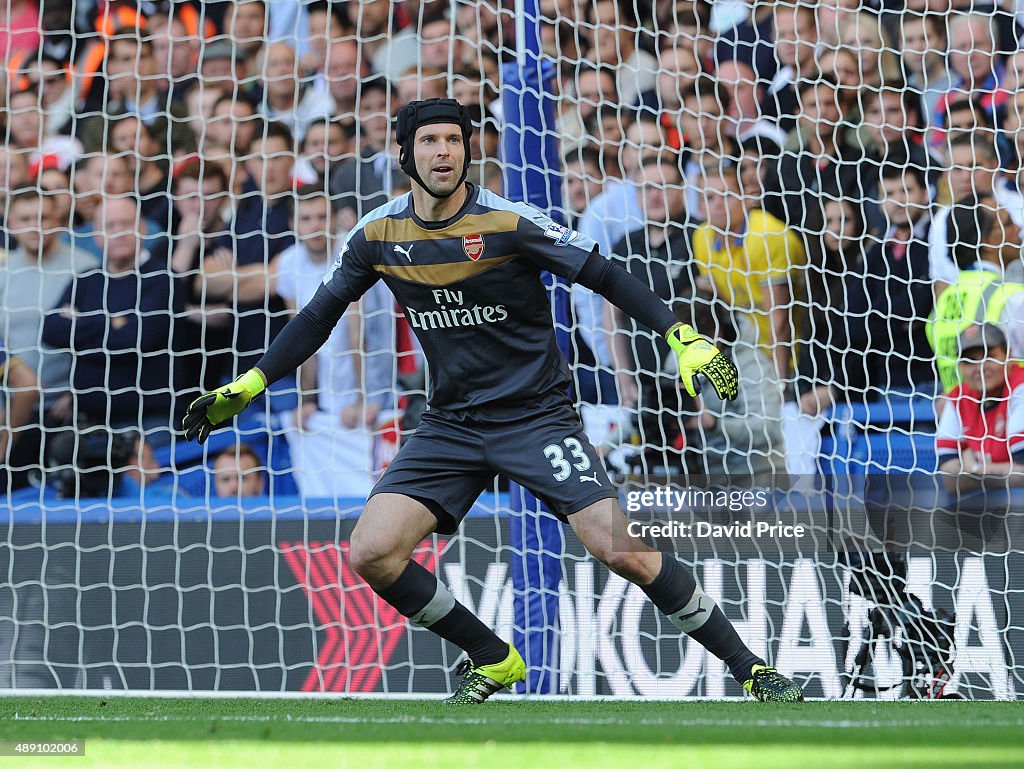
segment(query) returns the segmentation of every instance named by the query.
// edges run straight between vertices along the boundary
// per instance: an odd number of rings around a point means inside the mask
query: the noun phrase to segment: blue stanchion
[[[561,206],[561,179],[554,105],[549,84],[555,73],[549,63],[541,61],[537,0],[522,0],[519,10],[520,18],[519,34],[520,60],[503,66],[502,104],[505,120],[503,147],[505,166],[505,194],[510,199],[530,203],[558,220]],[[514,482],[509,493],[512,554],[511,566],[514,592],[514,643],[523,655],[529,671],[526,684],[518,687],[519,692],[552,693],[558,690],[558,598],[564,542],[561,524],[544,510],[542,503]],[[568,287],[552,276],[545,276],[552,296],[557,342],[564,355],[568,354],[570,345]]]

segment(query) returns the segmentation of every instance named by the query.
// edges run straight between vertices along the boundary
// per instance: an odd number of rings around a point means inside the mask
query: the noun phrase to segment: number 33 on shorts
[[[571,476],[573,467],[577,470],[580,483],[589,481],[601,486],[596,473],[586,476],[581,473],[591,468],[591,462],[586,454],[580,441],[572,437],[563,440],[561,445],[554,443],[549,445],[543,449],[543,454],[550,462],[555,471],[552,476],[556,481],[561,482],[566,480]],[[566,460],[562,445],[567,449],[572,461]]]

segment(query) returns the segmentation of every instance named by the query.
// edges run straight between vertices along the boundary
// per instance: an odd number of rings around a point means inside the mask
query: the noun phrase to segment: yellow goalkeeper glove
[[[213,392],[204,394],[191,403],[183,419],[183,427],[185,440],[197,439],[200,444],[204,443],[212,430],[219,425],[240,413],[248,406],[250,402],[266,389],[266,383],[260,371],[254,368],[243,374],[231,383],[224,386]]]
[[[733,362],[708,341],[687,324],[679,323],[669,329],[665,336],[668,343],[679,358],[679,370],[684,387],[691,396],[696,396],[697,374],[703,375],[707,378],[720,398],[724,400],[734,400],[738,395],[738,372]]]

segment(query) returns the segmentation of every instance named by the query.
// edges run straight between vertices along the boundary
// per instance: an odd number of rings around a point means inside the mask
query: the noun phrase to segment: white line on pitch
[[[497,723],[502,719],[470,718],[465,719],[423,716],[369,717],[343,716],[295,716],[287,715],[259,716],[232,715],[207,717],[182,715],[94,716],[38,716],[22,715],[16,713],[12,720],[23,721],[87,722],[200,722],[309,723],[342,724],[462,724],[479,725]],[[841,729],[945,727],[950,725],[948,721],[933,720],[873,721],[793,719],[759,719],[755,720],[729,719],[687,718],[682,720],[687,726],[732,727],[754,726],[761,727],[799,727]],[[605,725],[679,726],[681,721],[674,719],[547,718],[531,721],[520,717],[519,724]],[[1024,719],[1013,720],[992,720],[956,721],[957,727],[1024,727]]]

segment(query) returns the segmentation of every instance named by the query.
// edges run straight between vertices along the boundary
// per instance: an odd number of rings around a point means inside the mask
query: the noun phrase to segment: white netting
[[[501,67],[516,60],[524,13],[507,0],[220,3],[2,0],[0,14],[5,140],[0,152],[0,351],[5,543],[0,548],[0,687],[238,688],[410,692],[446,690],[453,652],[375,598],[347,563],[347,541],[361,502],[418,418],[427,391],[421,350],[383,282],[346,315],[321,352],[202,449],[177,438],[181,414],[190,400],[252,366],[289,317],[309,301],[345,235],[363,215],[410,188],[398,165],[391,118],[408,100],[452,95],[468,106],[475,125],[469,180],[501,194],[534,170],[562,176],[560,216],[672,304],[678,315],[729,349],[744,385],[738,402],[685,396],[667,346],[589,290],[573,286],[558,314],[585,427],[623,493],[648,485],[703,482],[772,489],[772,516],[811,527],[809,539],[686,538],[674,544],[752,646],[821,695],[852,693],[851,674],[884,684],[901,678],[901,649],[943,650],[941,627],[915,647],[932,609],[955,610],[953,688],[969,696],[1013,697],[1024,684],[1024,597],[1012,576],[1022,566],[1014,454],[1024,433],[1021,228],[1024,204],[1018,184],[1024,76],[1014,5],[946,2],[784,3],[539,0],[540,46],[550,68],[555,124],[521,126],[524,165],[508,158],[509,112],[522,90]],[[570,544],[558,568],[561,543],[532,516],[513,516],[504,478],[477,505],[457,539],[437,538],[416,556],[505,637],[526,634],[534,688],[578,693],[739,695],[720,663],[656,618],[641,594]],[[959,335],[982,320],[1003,328],[973,337]],[[868,628],[883,639],[855,659]],[[939,514],[958,498],[970,512]],[[546,157],[537,146],[554,138],[558,152]]]

